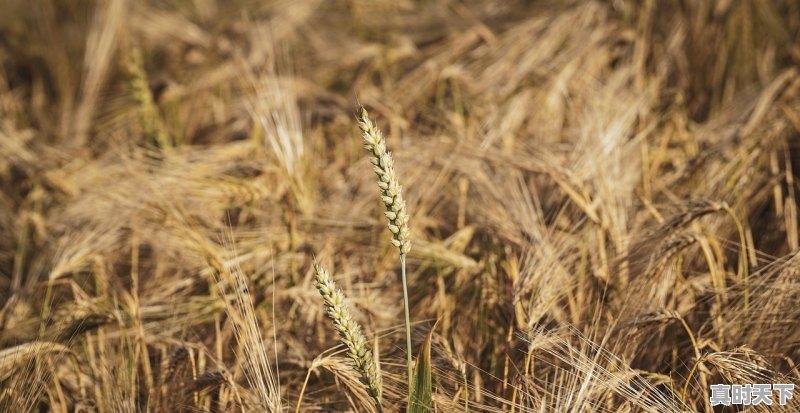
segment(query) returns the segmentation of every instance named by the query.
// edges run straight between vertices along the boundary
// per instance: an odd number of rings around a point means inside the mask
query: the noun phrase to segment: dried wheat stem
[[[353,362],[356,370],[361,376],[360,380],[366,386],[368,394],[374,399],[377,410],[382,413],[381,395],[382,380],[374,359],[372,351],[367,345],[366,339],[362,332],[360,327],[352,318],[349,308],[345,302],[345,298],[341,290],[337,289],[328,272],[322,266],[314,262],[315,276],[315,284],[323,299],[328,315],[339,335],[342,343],[347,347],[349,356]]]

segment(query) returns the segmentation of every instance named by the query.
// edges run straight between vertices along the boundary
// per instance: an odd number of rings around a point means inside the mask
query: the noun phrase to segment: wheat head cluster
[[[800,14],[798,0],[657,1],[653,0],[341,0],[141,0],[0,0],[0,413],[176,413],[335,412],[480,413],[668,413],[800,412],[800,393],[784,403],[724,406],[713,403],[712,385],[800,384]]]

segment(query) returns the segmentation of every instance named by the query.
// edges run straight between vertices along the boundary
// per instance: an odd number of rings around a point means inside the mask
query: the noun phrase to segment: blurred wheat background
[[[407,204],[413,246],[407,256],[409,301],[415,352],[438,319],[431,343],[434,412],[734,412],[709,405],[710,384],[800,383],[800,236],[798,232],[798,170],[800,159],[800,3],[795,0],[558,1],[444,0],[256,1],[252,0],[0,0],[0,412],[373,412],[375,406],[329,320],[315,285],[315,258],[342,290],[380,374],[384,412],[406,411],[406,350],[399,262],[355,116],[359,101],[386,135]],[[749,412],[800,411],[800,394],[786,406],[750,406]]]

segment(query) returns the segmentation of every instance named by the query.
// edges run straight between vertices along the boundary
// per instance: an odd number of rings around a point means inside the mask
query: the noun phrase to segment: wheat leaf
[[[437,320],[421,345],[418,352],[414,376],[414,383],[410,397],[410,402],[409,413],[433,413],[432,388],[431,361],[431,342],[434,331],[439,320]]]

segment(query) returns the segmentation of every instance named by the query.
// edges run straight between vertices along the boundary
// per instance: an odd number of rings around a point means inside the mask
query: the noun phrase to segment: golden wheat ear
[[[360,104],[357,109],[357,119],[359,128],[361,132],[365,149],[371,154],[370,161],[378,178],[377,182],[385,208],[384,214],[389,220],[388,226],[392,234],[392,244],[398,248],[400,254],[406,339],[407,363],[407,380],[409,395],[413,390],[413,368],[411,336],[411,327],[406,270],[406,256],[410,250],[411,246],[409,234],[409,217],[402,194],[402,188],[399,183],[394,170],[393,158],[386,148],[386,140],[382,133],[370,119],[367,110]]]
[[[365,149],[371,154],[370,161],[373,165],[373,169],[378,178],[377,183],[381,192],[381,197],[386,209],[384,213],[388,219],[388,226],[392,234],[392,244],[398,248],[401,256],[405,256],[410,251],[411,245],[409,235],[409,217],[407,213],[405,202],[402,195],[402,188],[399,183],[394,170],[393,158],[387,150],[384,136],[370,119],[367,111],[363,106],[359,106],[357,110],[358,125],[361,131]]]
[[[378,411],[382,412],[381,396],[382,390],[382,379],[371,350],[368,345],[360,326],[353,319],[343,293],[336,286],[327,270],[314,261],[315,279],[315,285],[323,299],[328,317],[333,321],[333,325],[340,337],[341,342],[347,347],[349,356],[353,363],[355,369],[360,375],[361,382],[366,386],[368,394],[372,397]]]

